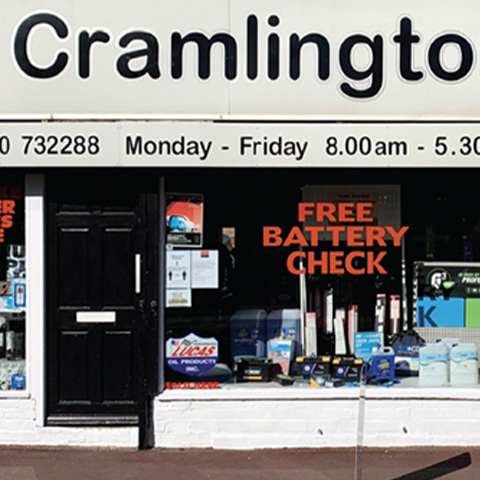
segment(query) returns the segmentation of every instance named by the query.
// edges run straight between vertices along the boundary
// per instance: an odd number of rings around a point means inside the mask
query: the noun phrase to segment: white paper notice
[[[183,288],[189,288],[191,279],[191,270],[190,251],[186,250],[172,250],[166,252],[166,283],[167,289],[176,288],[174,289]]]
[[[166,307],[191,307],[192,305],[191,289],[166,289]]]
[[[217,250],[200,250],[198,251],[191,251],[192,280],[191,285],[192,288],[215,289],[219,287],[219,259]]]

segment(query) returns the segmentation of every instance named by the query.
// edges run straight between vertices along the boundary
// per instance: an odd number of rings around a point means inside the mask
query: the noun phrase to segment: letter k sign
[[[431,305],[425,313],[425,307],[420,305],[419,310],[419,322],[418,322],[420,327],[429,326],[436,327],[438,326],[432,318],[431,316],[433,312],[437,307]],[[426,322],[430,323],[428,324],[430,325],[426,325]]]

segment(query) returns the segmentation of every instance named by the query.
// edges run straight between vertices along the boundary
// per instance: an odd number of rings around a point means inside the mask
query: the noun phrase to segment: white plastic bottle
[[[471,343],[465,343],[453,346],[450,352],[450,373],[451,383],[453,386],[472,385],[478,385],[478,350],[475,344]]]
[[[449,370],[448,366],[449,356],[449,349],[444,343],[427,344],[419,349],[419,386],[442,386],[448,384]]]

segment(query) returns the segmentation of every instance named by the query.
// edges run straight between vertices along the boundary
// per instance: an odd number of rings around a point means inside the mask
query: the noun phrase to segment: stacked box
[[[361,373],[364,362],[363,359],[358,359],[353,356],[341,356],[337,357],[334,357],[332,362],[333,376],[335,378],[344,380],[350,382],[359,382],[361,378]]]

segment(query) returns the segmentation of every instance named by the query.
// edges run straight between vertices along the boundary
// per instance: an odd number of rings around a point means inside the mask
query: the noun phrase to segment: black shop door
[[[156,270],[158,245],[156,238],[157,214],[155,184],[147,189],[148,181],[145,176],[138,178],[131,174],[88,174],[77,172],[50,174],[47,184],[48,211],[47,256],[48,327],[47,390],[48,394],[47,425],[137,425],[148,393],[152,393],[157,361],[156,351],[158,274]]]

